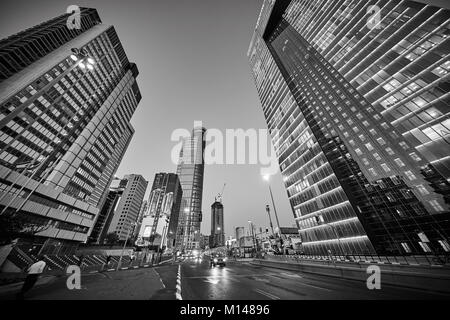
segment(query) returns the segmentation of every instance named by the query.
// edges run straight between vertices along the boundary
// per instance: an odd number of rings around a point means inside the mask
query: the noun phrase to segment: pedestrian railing
[[[450,266],[450,255],[447,254],[443,255],[421,255],[399,256],[390,256],[368,255],[357,255],[353,254],[345,255],[326,255],[328,256],[320,255],[274,255],[266,254],[263,259],[269,260],[289,262],[301,262],[310,260],[332,262],[339,262],[344,263],[349,262],[386,264],[410,265],[446,266]]]

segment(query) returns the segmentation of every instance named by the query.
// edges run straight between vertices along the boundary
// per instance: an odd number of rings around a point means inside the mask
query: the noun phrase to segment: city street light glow
[[[95,60],[94,59],[89,57],[90,58],[87,58],[88,63],[93,64],[91,65],[95,64]]]
[[[265,181],[269,181],[270,179],[270,175],[264,175],[263,178]]]
[[[86,65],[82,62],[79,63],[80,68],[85,69],[86,67]]]
[[[88,63],[87,67],[89,70],[93,70],[94,69],[93,65],[89,64]]]
[[[79,58],[75,55],[74,54],[70,55],[70,57],[73,61],[77,61],[78,59]]]

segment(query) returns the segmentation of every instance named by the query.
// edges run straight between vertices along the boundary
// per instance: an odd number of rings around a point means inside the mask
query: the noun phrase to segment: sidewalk
[[[15,293],[19,292],[24,282],[25,281],[20,281],[13,283],[9,284],[0,286],[0,295],[3,295]],[[58,277],[54,275],[42,275],[38,280],[35,285],[36,287],[50,283],[56,280]]]

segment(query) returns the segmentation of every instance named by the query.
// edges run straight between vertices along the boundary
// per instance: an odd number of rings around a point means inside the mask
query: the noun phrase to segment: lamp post
[[[277,224],[278,228],[278,233],[280,238],[282,238],[282,234],[278,217],[274,200],[273,195],[270,184],[270,175],[266,175],[262,178],[264,178],[264,180],[268,182],[268,186],[270,194],[273,207]],[[269,216],[270,218],[270,213]]]
[[[133,231],[136,224],[135,222],[134,222],[130,224],[130,227],[127,233],[127,236],[125,240],[124,245],[122,249],[121,256],[120,256],[116,270],[117,271],[118,271],[121,265],[123,256],[125,250],[129,235],[130,235],[132,229]]]
[[[270,211],[270,207],[267,203],[266,208],[266,210],[268,214],[269,218],[270,226],[272,231],[272,235],[276,235],[275,234],[272,221],[271,218]]]
[[[255,250],[255,254],[257,251],[257,244],[254,232],[253,224],[252,221],[249,220],[248,222],[250,226],[251,230],[252,237],[253,239],[253,246]]]

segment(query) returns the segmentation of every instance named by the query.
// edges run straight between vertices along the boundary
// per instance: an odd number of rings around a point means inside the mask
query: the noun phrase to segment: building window
[[[428,244],[423,242],[419,242],[419,244],[425,253],[426,252],[431,252],[431,250]]]
[[[400,167],[404,167],[406,165],[402,162],[404,161],[402,161],[398,158],[394,159],[395,163]]]
[[[433,200],[429,201],[430,205],[434,208],[433,209],[439,212],[444,210],[441,205],[436,201],[438,200]]]
[[[402,246],[406,253],[410,253],[412,252],[408,244],[406,243],[401,243]]]
[[[416,176],[410,171],[406,171],[405,173],[408,178],[408,179],[412,181],[416,179]]]
[[[429,193],[427,189],[422,185],[418,185],[417,188],[422,195],[428,195]]]
[[[445,252],[450,252],[450,246],[448,242],[449,241],[443,240],[438,240],[439,244],[441,245]]]

